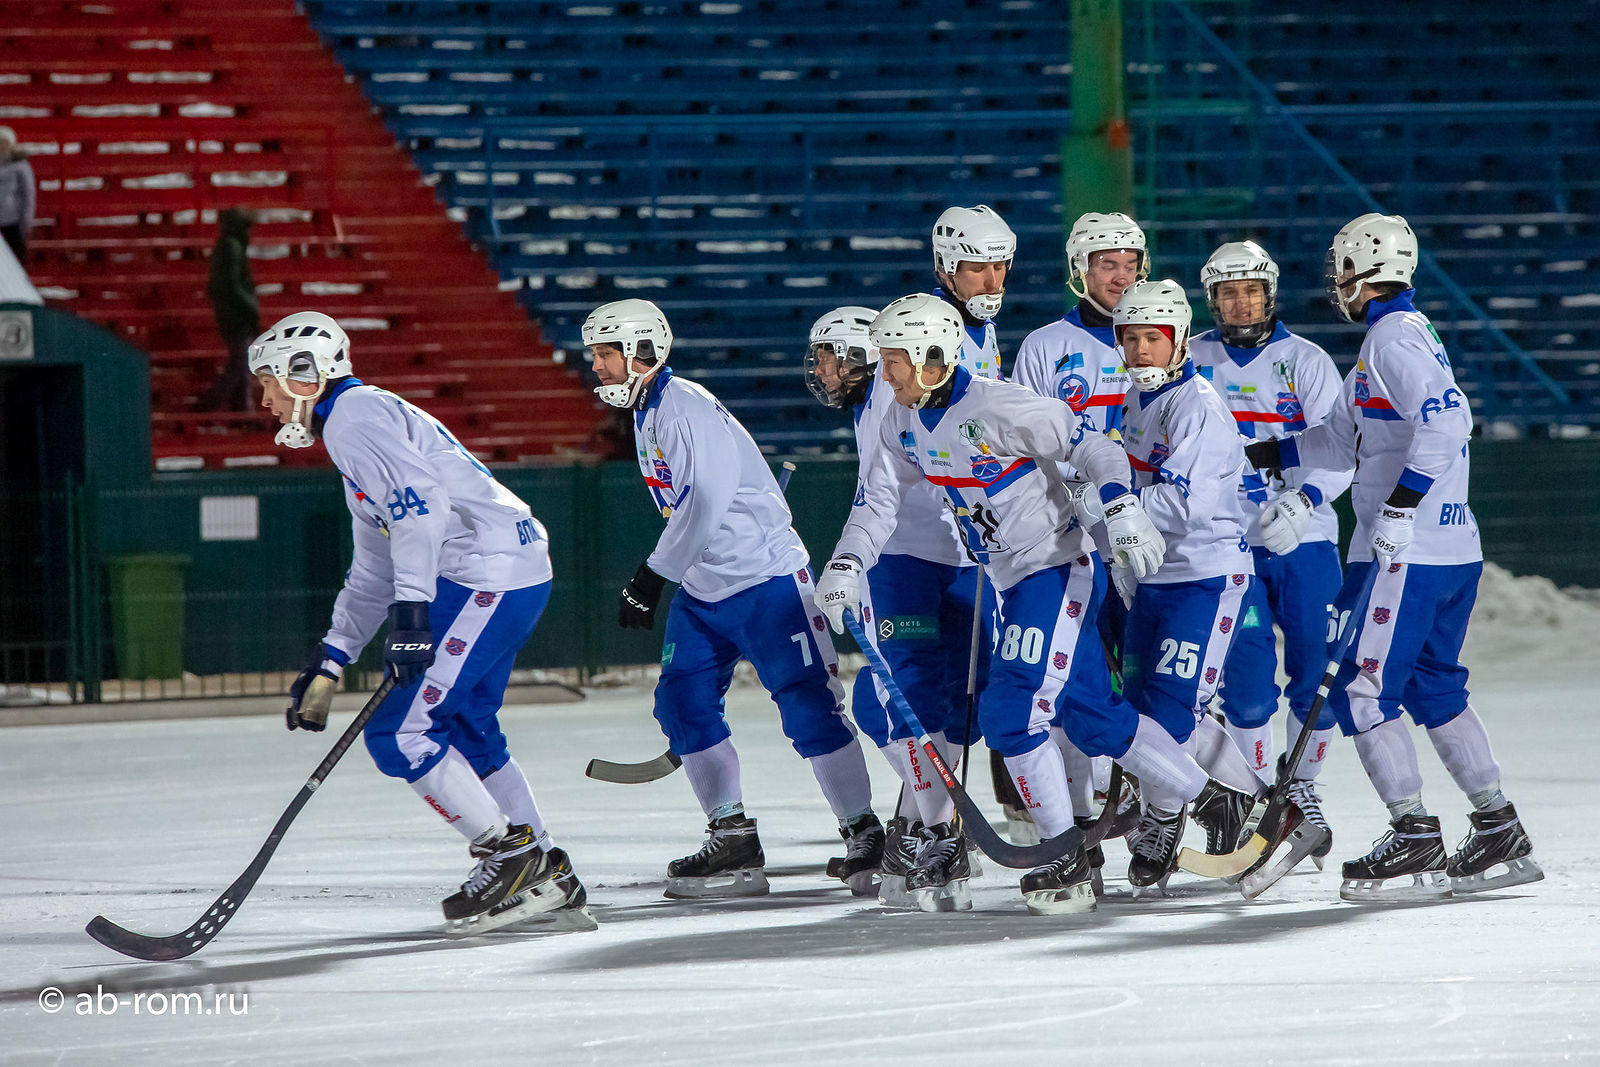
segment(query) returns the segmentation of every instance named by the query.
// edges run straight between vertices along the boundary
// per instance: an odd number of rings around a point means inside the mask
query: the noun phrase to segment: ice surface
[[[1564,607],[1544,622],[1516,611],[1480,624],[1469,647],[1474,695],[1548,878],[1539,884],[1430,906],[1362,907],[1337,900],[1337,860],[1361,854],[1384,829],[1384,814],[1347,743],[1333,750],[1323,783],[1336,840],[1328,873],[1293,873],[1252,905],[1230,889],[1178,874],[1166,900],[1130,900],[1122,845],[1108,846],[1108,898],[1093,916],[1027,917],[1012,873],[985,862],[970,915],[887,913],[821,874],[840,842],[810,772],[781,737],[774,710],[761,692],[741,687],[729,698],[749,809],[759,818],[774,892],[739,902],[669,902],[660,897],[666,861],[698,847],[702,821],[682,772],[649,786],[610,786],[581,776],[588,758],[647,759],[663,749],[642,688],[595,693],[584,704],[508,709],[506,727],[549,823],[589,887],[600,931],[562,936],[504,934],[457,942],[441,936],[438,902],[470,869],[463,842],[402,784],[380,776],[358,745],[309,804],[238,917],[198,955],[170,965],[129,962],[90,940],[81,928],[97,912],[145,933],[184,929],[245,866],[334,735],[288,734],[275,716],[0,730],[0,771],[9,810],[0,838],[0,1063],[693,1063],[929,1062],[1314,1063],[1593,1061],[1600,1049],[1600,926],[1594,613]],[[248,1015],[134,1015],[135,993],[248,992]],[[1466,833],[1466,804],[1417,730],[1429,801],[1452,842]],[[129,1000],[113,1017],[77,1016],[75,995],[103,987]],[[892,778],[882,760],[868,754],[880,805],[892,806]],[[1509,582],[1495,587],[1500,609],[1538,597]],[[37,998],[50,985],[69,995],[66,1010],[47,1015]],[[972,792],[988,805],[985,757]]]

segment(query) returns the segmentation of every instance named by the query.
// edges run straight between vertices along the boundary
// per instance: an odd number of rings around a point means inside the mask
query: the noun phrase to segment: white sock
[[[1202,715],[1190,740],[1195,743],[1192,752],[1197,763],[1212,777],[1235,789],[1248,793],[1259,795],[1263,787],[1263,779],[1242,752],[1227,730],[1210,715]],[[1270,774],[1264,781],[1271,782]]]
[[[1315,779],[1321,772],[1334,735],[1334,728],[1314,729],[1298,765],[1291,777],[1304,780]],[[1291,730],[1298,731],[1300,725],[1297,720],[1290,718]],[[1297,737],[1297,733],[1291,736]]]
[[[485,787],[500,809],[513,823],[529,825],[541,849],[548,851],[554,844],[545,826],[524,773],[515,759],[510,757],[507,762],[482,780]]]
[[[936,749],[952,773],[958,773],[961,761],[961,755],[962,747],[948,740],[943,732],[931,735]]]
[[[443,757],[423,776],[410,784],[416,793],[470,842],[478,839],[501,824],[503,812],[463,755],[453,748],[447,748]]]
[[[742,809],[739,759],[729,737],[714,746],[682,757],[683,768],[703,811],[709,819],[724,817]]]
[[[1271,722],[1253,727],[1236,725],[1230,722],[1225,727],[1226,732],[1256,776],[1264,783],[1270,785],[1275,779],[1275,769]]]
[[[1063,761],[1056,745],[1047,742],[1022,755],[1004,757],[1005,763],[1015,782],[1018,791],[1044,840],[1056,836],[1073,826],[1071,801],[1068,795],[1067,778]]]
[[[1119,758],[1126,770],[1138,777],[1147,803],[1171,812],[1198,796],[1208,782],[1208,775],[1156,721],[1142,714],[1138,719],[1136,734],[1127,752]]]
[[[1493,754],[1486,728],[1470,703],[1463,712],[1448,723],[1428,730],[1428,735],[1444,765],[1460,789],[1468,795],[1499,790],[1500,768]]]
[[[892,742],[880,750],[902,780],[902,812],[912,824],[920,819],[924,825],[935,825],[951,821],[954,816],[954,803],[938,778],[936,771],[916,740],[912,738]]]
[[[1050,730],[1051,737],[1061,754],[1068,782],[1069,797],[1072,803],[1074,817],[1088,817],[1092,811],[1093,795],[1095,790],[1093,758],[1085,754],[1068,739],[1063,729],[1053,726]]]
[[[871,787],[862,750],[857,738],[852,738],[848,743],[831,753],[807,758],[822,791],[834,814],[841,822],[848,821],[871,811]]]
[[[1422,779],[1414,745],[1400,720],[1390,720],[1355,736],[1353,740],[1361,762],[1381,800],[1388,806],[1421,795]]]

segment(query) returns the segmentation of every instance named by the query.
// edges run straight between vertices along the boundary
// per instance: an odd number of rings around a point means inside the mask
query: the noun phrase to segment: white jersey
[[[1119,428],[1129,381],[1110,326],[1085,326],[1078,307],[1063,318],[1031,332],[1019,347],[1011,379],[1040,395],[1063,400],[1075,412],[1086,417],[1094,428],[1102,433]]]
[[[1218,393],[1197,372],[1191,362],[1180,378],[1153,392],[1132,391],[1124,408],[1121,433],[1141,503],[1166,542],[1166,556],[1160,569],[1146,583],[1164,584],[1254,573],[1253,560],[1244,537],[1244,518],[1236,489],[1246,465],[1242,439]]]
[[[324,642],[355,659],[386,619],[388,606],[397,601],[433,602],[440,577],[474,590],[500,592],[537,585],[552,580],[547,533],[523,501],[498,482],[435,418],[391,392],[344,378],[313,409],[323,421],[321,436],[344,482],[346,504],[353,520],[354,554]]]
[[[955,515],[940,491],[928,483],[909,488],[900,502],[899,521],[880,554],[901,554],[940,564],[966,566],[974,562],[965,547],[955,521]],[[855,408],[856,438],[860,464],[857,487],[857,499],[879,442],[879,424],[885,414],[897,406],[891,386],[884,380],[880,366],[875,375],[864,404]],[[999,354],[994,324],[986,323],[978,328],[966,327],[958,364],[979,377],[999,377]]]
[[[1353,465],[1352,503],[1357,524],[1347,558],[1352,562],[1372,560],[1371,529],[1380,509],[1398,484],[1425,494],[1417,509],[1413,539],[1401,558],[1406,563],[1445,565],[1482,561],[1477,522],[1468,504],[1469,460],[1468,449],[1473,423],[1468,401],[1457,386],[1441,339],[1426,316],[1414,309],[1409,289],[1390,301],[1368,303],[1368,328],[1355,369],[1345,378],[1342,404],[1324,425],[1308,428],[1288,449],[1300,464],[1326,468]]]
[[[959,521],[975,548],[981,544],[995,589],[1005,591],[1027,576],[1085,555],[1092,549],[1074,517],[1068,494],[1053,465],[1064,457],[1091,475],[1107,499],[1125,492],[1131,475],[1120,449],[1065,406],[1010,383],[977,377],[958,367],[946,408],[914,410],[897,403],[879,422],[880,441],[835,552],[854,555],[868,568],[874,565],[899,520],[901,500],[924,481],[941,489],[952,508],[968,510]]]
[[[1225,344],[1218,329],[1209,330],[1191,339],[1190,352],[1200,373],[1211,382],[1231,412],[1240,434],[1248,441],[1278,438],[1323,423],[1340,403],[1341,378],[1331,357],[1318,345],[1289,331],[1280,321],[1262,347],[1238,348]],[[1256,473],[1247,466],[1239,487],[1240,503],[1247,522],[1246,537],[1251,546],[1260,546],[1260,516],[1268,505],[1286,491],[1301,490],[1313,501],[1314,510],[1300,542],[1338,541],[1338,520],[1331,503],[1349,487],[1353,471],[1348,467],[1342,469],[1292,468],[1269,475]]]
[[[792,516],[763,455],[745,428],[703,386],[677,378],[664,366],[650,384],[645,409],[632,413],[639,468],[667,527],[647,561],[652,570],[700,600],[715,603],[779,575],[793,574],[808,566],[808,555],[792,525]]]

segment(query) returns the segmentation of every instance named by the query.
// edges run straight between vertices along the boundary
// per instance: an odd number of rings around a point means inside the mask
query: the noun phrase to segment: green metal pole
[[[1070,0],[1071,125],[1062,145],[1063,224],[1069,231],[1072,221],[1085,212],[1133,211],[1133,157],[1124,99],[1123,0]]]

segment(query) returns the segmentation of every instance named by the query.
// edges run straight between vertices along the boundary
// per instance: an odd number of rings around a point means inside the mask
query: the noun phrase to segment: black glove
[[[389,629],[384,651],[384,661],[399,688],[406,688],[419,681],[434,661],[434,646],[428,615],[428,604],[424,602],[395,602],[389,608]]]
[[[291,703],[286,710],[286,725],[289,730],[302,729],[313,732],[322,732],[325,728],[332,698],[337,689],[338,677],[325,668],[325,663],[331,656],[323,643],[319,642],[312,649],[306,665],[292,684],[289,691]]]
[[[642,563],[623,591],[619,600],[619,612],[618,621],[621,628],[652,629],[655,611],[666,580],[651,570],[647,563]]]

